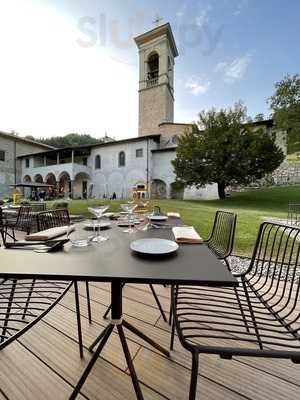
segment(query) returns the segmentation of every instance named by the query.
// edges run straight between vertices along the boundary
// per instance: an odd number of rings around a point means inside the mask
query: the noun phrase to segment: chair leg
[[[169,316],[169,320],[168,322],[171,327],[172,323],[173,311],[171,297],[172,299],[172,287],[171,285],[170,294],[170,303]]]
[[[174,346],[175,332],[175,322],[173,317],[172,324],[171,336],[170,343],[170,350],[173,350]]]
[[[91,308],[90,294],[89,289],[89,284],[87,280],[86,283],[86,290],[87,302],[88,318],[90,324],[92,323]]]
[[[199,362],[199,355],[197,352],[193,352],[192,355],[192,365],[191,378],[190,385],[189,400],[196,400],[197,380],[198,376]]]

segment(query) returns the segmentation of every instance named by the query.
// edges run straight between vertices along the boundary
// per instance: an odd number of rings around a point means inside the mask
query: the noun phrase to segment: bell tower
[[[158,134],[158,125],[163,122],[174,122],[174,59],[178,56],[178,52],[170,24],[166,23],[151,30],[135,38],[136,44],[139,50],[139,136]]]

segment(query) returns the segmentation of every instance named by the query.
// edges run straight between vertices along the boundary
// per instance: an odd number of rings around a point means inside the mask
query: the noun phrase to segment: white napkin
[[[168,212],[167,215],[169,218],[180,218],[180,214],[176,212]]]
[[[61,236],[67,233],[67,232],[71,232],[75,230],[75,225],[70,225],[72,226],[65,226],[52,228],[25,236],[25,240],[28,241],[44,241],[55,238],[59,236]]]
[[[177,243],[198,244],[203,243],[203,240],[200,236],[192,226],[187,226],[183,227],[173,227],[172,229],[175,239]]]

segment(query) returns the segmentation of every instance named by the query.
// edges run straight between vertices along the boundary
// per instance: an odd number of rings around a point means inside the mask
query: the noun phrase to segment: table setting
[[[11,249],[0,248],[1,257],[0,278],[23,279],[39,279],[68,281],[111,282],[111,301],[110,318],[106,327],[93,342],[89,349],[92,355],[86,368],[69,399],[75,399],[115,327],[120,338],[137,399],[141,400],[144,398],[129,351],[124,330],[128,330],[137,335],[158,351],[169,357],[169,352],[126,320],[122,310],[122,289],[127,283],[146,284],[222,286],[237,286],[238,282],[225,267],[208,248],[194,228],[185,226],[178,213],[165,213],[156,208],[144,214],[134,215],[134,205],[126,207],[127,216],[124,214],[104,216],[109,208],[105,207],[90,213],[96,218],[77,223],[72,226],[64,226],[26,236],[21,245],[17,241]],[[126,233],[118,223],[120,218],[127,218],[130,224]],[[163,221],[151,220],[153,216],[164,216]],[[106,221],[111,224],[102,230],[101,224]],[[25,242],[31,251],[20,251],[27,246]],[[140,219],[139,223],[133,224],[134,219]],[[57,251],[51,251],[52,244]],[[62,243],[54,245],[52,241]]]

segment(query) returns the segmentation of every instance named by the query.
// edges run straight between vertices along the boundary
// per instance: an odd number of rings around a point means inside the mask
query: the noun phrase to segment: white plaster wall
[[[130,197],[133,187],[138,183],[147,183],[147,139],[140,138],[140,140],[127,143],[114,144],[96,147],[92,149],[88,162],[88,164],[91,168],[91,175],[94,186],[93,190],[93,194],[96,198],[109,197],[115,192],[118,198],[123,198]],[[126,156],[126,162],[124,167],[119,167],[118,162],[118,156],[121,151],[124,151]],[[95,169],[95,159],[96,155],[100,155],[101,159],[101,169]],[[150,149],[156,148],[157,144],[153,141],[149,139],[149,157],[151,157]],[[136,149],[143,149],[143,157],[139,158],[136,157]]]
[[[167,196],[170,196],[170,184],[176,180],[176,176],[171,161],[176,157],[176,153],[174,150],[172,151],[154,152],[152,156],[152,179],[160,179],[164,181],[167,185]],[[217,199],[218,197],[217,185],[213,184],[211,185],[206,185],[205,187],[198,189],[194,187],[185,188],[184,193],[184,200],[194,200],[200,199],[204,200]]]

